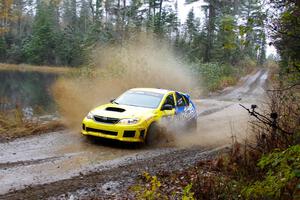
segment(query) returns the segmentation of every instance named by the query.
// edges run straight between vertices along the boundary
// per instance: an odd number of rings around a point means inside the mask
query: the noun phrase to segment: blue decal
[[[176,113],[176,119],[180,121],[182,120],[187,121],[188,121],[196,117],[197,117],[196,108],[194,104],[191,100],[189,95],[185,94],[180,94],[183,95],[188,101],[188,105],[184,106],[183,106],[178,107],[177,105],[175,109]]]

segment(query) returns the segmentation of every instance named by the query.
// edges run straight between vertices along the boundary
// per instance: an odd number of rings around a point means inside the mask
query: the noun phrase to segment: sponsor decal
[[[175,116],[175,120],[182,121],[184,120],[185,121],[189,120],[195,117],[196,116],[196,112],[193,106],[192,105],[191,103],[188,107],[185,107],[184,111],[179,114]]]

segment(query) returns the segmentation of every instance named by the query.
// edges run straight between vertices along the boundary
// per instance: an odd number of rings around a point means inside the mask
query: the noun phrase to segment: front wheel
[[[152,123],[148,128],[146,135],[145,142],[146,145],[152,145],[156,143],[158,138],[160,129],[159,128],[157,124],[156,123]]]

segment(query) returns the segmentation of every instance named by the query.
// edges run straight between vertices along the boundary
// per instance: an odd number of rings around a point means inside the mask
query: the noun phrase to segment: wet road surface
[[[120,166],[133,164],[136,162],[145,162],[158,160],[164,158],[166,163],[159,163],[162,166],[172,159],[169,155],[175,152],[181,152],[186,158],[181,159],[194,159],[197,155],[202,156],[203,152],[213,151],[230,143],[232,134],[239,134],[246,135],[240,131],[247,131],[248,114],[237,104],[242,103],[247,106],[253,103],[258,103],[264,99],[264,88],[266,84],[267,76],[267,70],[260,70],[255,73],[244,78],[241,84],[235,87],[224,90],[222,94],[216,97],[208,99],[195,100],[199,114],[198,123],[198,128],[197,133],[179,136],[175,142],[164,146],[154,147],[134,147],[128,144],[116,144],[105,141],[92,141],[86,139],[76,132],[66,131],[57,132],[26,138],[22,138],[9,142],[0,144],[0,180],[1,184],[0,191],[0,198],[6,198],[5,194],[24,189],[29,186],[32,187],[43,184],[48,184],[73,177],[90,174],[96,172],[110,170]],[[178,162],[191,162],[178,159]],[[186,154],[186,152],[190,152],[190,158]],[[185,163],[177,163],[179,167]],[[178,153],[177,156],[182,155]]]

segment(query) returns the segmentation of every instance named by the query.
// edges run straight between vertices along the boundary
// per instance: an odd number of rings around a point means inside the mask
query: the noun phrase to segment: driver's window
[[[164,103],[164,105],[168,104],[172,105],[173,109],[175,106],[175,104],[173,94],[169,94],[171,95],[168,95]]]

